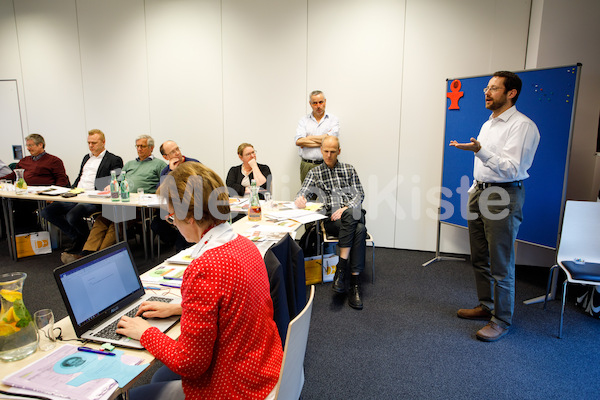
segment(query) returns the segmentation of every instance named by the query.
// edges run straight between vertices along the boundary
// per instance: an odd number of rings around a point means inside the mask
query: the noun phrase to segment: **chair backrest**
[[[311,284],[311,289],[309,299],[304,308],[289,324],[288,328],[279,380],[277,386],[277,399],[282,399],[299,400],[304,382],[304,369],[303,367],[307,343],[315,291],[315,286]]]

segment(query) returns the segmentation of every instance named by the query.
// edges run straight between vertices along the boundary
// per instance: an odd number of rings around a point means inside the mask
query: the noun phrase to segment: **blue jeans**
[[[505,328],[511,325],[514,311],[515,293],[515,258],[514,243],[523,217],[522,208],[525,197],[525,187],[511,187],[503,188],[493,187],[485,190],[495,190],[505,191],[509,197],[508,205],[481,205],[480,200],[484,190],[478,189],[469,195],[468,211],[476,215],[476,219],[469,219],[468,223],[471,253],[471,260],[474,270],[477,292],[480,304],[492,313],[492,321]],[[489,197],[489,201],[499,201],[501,196],[497,193],[492,193]],[[499,218],[500,213],[507,214],[503,218]]]
[[[165,366],[161,366],[153,376],[150,384],[134,388],[129,391],[129,396],[130,400],[184,400],[184,395],[181,383],[181,377],[170,370]]]

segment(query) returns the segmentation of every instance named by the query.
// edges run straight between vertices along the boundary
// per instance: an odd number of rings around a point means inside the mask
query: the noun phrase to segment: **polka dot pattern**
[[[178,340],[171,339],[155,328],[144,331],[141,341],[145,348],[174,372],[181,375],[186,399],[264,399],[274,388],[278,380],[283,354],[281,343],[273,316],[273,307],[265,264],[256,246],[245,237],[238,237],[218,247],[209,250],[191,263],[184,273],[181,289],[182,298],[181,334]]]

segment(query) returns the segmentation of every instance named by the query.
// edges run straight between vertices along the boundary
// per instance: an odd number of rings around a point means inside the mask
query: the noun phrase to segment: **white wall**
[[[297,151],[292,141],[299,116],[309,111],[307,93],[315,88],[326,92],[329,111],[341,117],[342,160],[356,165],[365,189],[368,226],[380,246],[426,250],[435,249],[437,197],[434,190],[440,185],[446,78],[490,73],[499,69],[525,69],[530,2],[519,0],[374,0],[369,2],[354,0],[201,0],[104,0],[0,0],[0,79],[18,79],[25,133],[42,132],[48,143],[48,151],[62,157],[73,180],[86,149],[86,131],[96,127],[107,133],[107,147],[126,161],[135,157],[134,139],[138,134],[151,133],[159,144],[168,139],[177,140],[185,154],[197,158],[224,176],[231,165],[239,163],[235,150],[243,140],[255,144],[260,162],[268,164],[274,172],[275,198],[291,198],[300,186]],[[556,16],[565,10],[560,1],[545,1],[539,31],[538,61],[549,67],[555,62],[548,40]],[[468,252],[464,230],[445,226],[442,232],[443,251]],[[572,11],[571,25],[579,25],[578,18],[593,26],[591,18]],[[574,8],[583,9],[588,3],[578,0]],[[591,51],[585,46],[576,51]]]

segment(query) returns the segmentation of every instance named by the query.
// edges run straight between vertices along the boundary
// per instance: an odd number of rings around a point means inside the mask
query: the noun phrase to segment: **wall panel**
[[[143,0],[128,1],[110,0],[100,2],[91,0],[78,0],[77,5],[81,51],[81,64],[85,105],[86,128],[80,132],[81,142],[85,144],[87,130],[95,128],[101,129],[106,135],[108,150],[121,156],[125,162],[137,157],[134,138],[141,134],[152,134],[150,123],[148,91],[148,70],[146,45],[144,4]],[[78,153],[80,159],[86,150],[84,146]],[[154,154],[160,156],[156,148]]]
[[[178,143],[184,154],[197,159],[221,174],[223,167],[223,111],[221,43],[221,8],[219,0],[193,1],[146,0],[146,11],[151,129],[157,141],[156,155],[161,156],[158,147],[166,140],[172,139]]]
[[[307,90],[322,89],[327,97],[327,110],[340,117],[340,138],[342,149],[340,160],[354,165],[366,192],[364,207],[367,211],[367,225],[380,246],[393,246],[394,220],[390,217],[395,210],[397,154],[398,150],[402,81],[403,34],[404,30],[404,2],[398,1],[379,0],[366,2],[334,0],[308,1],[308,19]]]
[[[223,0],[223,16],[222,20],[223,52],[224,165],[223,174],[227,173],[230,166],[241,164],[236,152],[238,145],[243,142],[251,142],[258,152],[258,161],[269,165],[274,174],[275,196],[279,198],[291,198],[298,188],[295,182],[299,180],[297,153],[294,138],[297,121],[305,110],[306,92],[306,4],[305,0],[277,1],[260,0],[250,2],[243,0]]]
[[[73,181],[80,165],[82,154],[78,151],[67,151],[64,145],[79,135],[85,129],[80,57],[77,29],[77,20],[75,0],[58,0],[50,2],[41,0],[14,1],[22,71],[24,106],[27,111],[28,133],[41,133],[46,141],[46,148],[49,153],[59,156],[63,161],[70,177]]]

